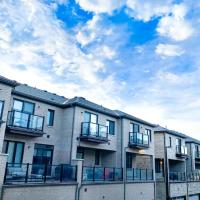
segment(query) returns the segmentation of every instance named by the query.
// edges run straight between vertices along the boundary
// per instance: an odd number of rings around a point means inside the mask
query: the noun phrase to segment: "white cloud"
[[[170,0],[153,0],[155,1],[146,0],[140,1],[142,0],[127,0],[126,4],[128,9],[127,10],[128,14],[135,18],[139,20],[142,20],[146,22],[152,19],[153,17],[162,16],[170,12],[172,4],[171,5],[172,1]]]
[[[107,13],[112,14],[112,12],[116,9],[121,7],[123,3],[124,0],[76,0],[77,4],[78,2],[79,4],[84,10],[89,11],[96,13]]]
[[[172,10],[172,14],[171,15],[167,15],[162,18],[161,19],[159,23],[157,28],[157,32],[162,36],[164,36],[172,39],[176,41],[180,41],[188,39],[193,33],[194,31],[189,21],[186,20],[185,17],[187,13],[187,9],[185,5],[181,4],[179,5],[175,5]]]
[[[162,56],[172,57],[175,56],[182,56],[180,55],[184,54],[184,50],[182,49],[181,48],[181,47],[177,45],[165,44],[158,44],[155,51],[156,53]]]

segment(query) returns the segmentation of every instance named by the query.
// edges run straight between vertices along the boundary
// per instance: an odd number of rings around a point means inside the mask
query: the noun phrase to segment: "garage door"
[[[189,196],[189,200],[199,200],[199,195],[192,195],[194,196]]]

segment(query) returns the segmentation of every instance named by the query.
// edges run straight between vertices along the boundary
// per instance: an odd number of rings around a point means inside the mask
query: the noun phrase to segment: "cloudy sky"
[[[120,109],[143,119],[183,132],[200,139],[200,11],[200,1],[192,0],[73,0],[0,0],[0,74],[9,78],[68,97],[81,96],[113,109]]]

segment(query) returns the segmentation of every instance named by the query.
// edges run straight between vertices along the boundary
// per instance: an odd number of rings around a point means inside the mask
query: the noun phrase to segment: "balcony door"
[[[50,165],[52,164],[53,154],[53,146],[51,145],[35,144],[33,159],[33,163],[32,172],[34,174],[41,174],[41,176],[44,172],[45,168],[46,165]],[[49,169],[48,171],[48,175],[50,173]]]
[[[92,113],[86,112],[84,114],[84,129],[83,133],[89,135],[93,136],[97,136],[98,134],[98,128],[97,123],[98,119],[97,115]]]

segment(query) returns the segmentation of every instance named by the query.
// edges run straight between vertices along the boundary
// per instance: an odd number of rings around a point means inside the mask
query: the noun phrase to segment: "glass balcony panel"
[[[137,133],[137,143],[142,145],[143,143],[143,135],[141,133]]]
[[[97,181],[103,181],[104,179],[104,168],[100,167],[98,167],[96,168],[95,166],[94,171],[94,180]]]
[[[98,135],[98,125],[96,124],[90,123],[90,135],[93,136],[97,137]]]
[[[140,180],[140,169],[134,169],[134,180]]]
[[[116,168],[115,171],[115,175],[114,173],[115,179],[115,181],[118,181],[123,180],[123,172],[121,168]]]
[[[146,180],[147,174],[146,173],[146,169],[141,169],[141,180]]]
[[[91,124],[87,123],[83,123],[82,126],[82,134],[83,136],[87,136],[89,133],[89,125]]]
[[[14,113],[13,111],[13,117],[12,115],[13,119],[13,126],[21,127],[26,128],[28,127],[28,124],[29,114],[19,112],[15,111]]]
[[[145,134],[143,136],[143,144],[145,145],[149,145],[149,136]]]
[[[93,167],[83,167],[83,181],[93,181],[94,177],[94,172]]]
[[[127,174],[126,175],[127,180],[133,180],[133,169],[131,168],[127,168],[126,171]]]
[[[99,136],[101,137],[105,137],[106,139],[107,135],[107,127],[102,125],[99,125]]]
[[[114,179],[114,169],[112,168],[105,168],[105,180],[110,181]]]

